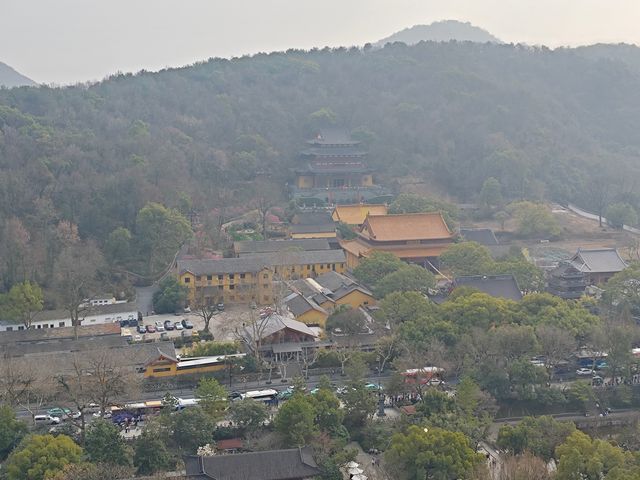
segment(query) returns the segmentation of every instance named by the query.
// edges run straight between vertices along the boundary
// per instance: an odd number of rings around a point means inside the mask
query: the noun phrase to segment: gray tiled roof
[[[289,228],[290,233],[296,234],[311,233],[328,233],[335,232],[336,228],[334,224],[303,225],[297,224],[295,225],[291,225]]]
[[[307,448],[265,451],[204,457],[189,456],[184,458],[187,478],[199,480],[209,479],[222,480],[300,480],[315,477],[321,473],[312,457],[311,450]]]
[[[493,246],[500,245],[494,233],[491,229],[485,228],[481,229],[461,228],[460,233],[466,241],[475,242],[485,246]]]
[[[254,254],[274,252],[280,252],[286,250],[293,250],[297,249],[305,251],[310,251],[329,250],[330,248],[327,239],[293,239],[289,240],[271,240],[249,241],[238,241],[234,242],[234,250],[236,254],[244,255],[245,254]]]
[[[196,275],[257,272],[266,267],[282,265],[295,265],[341,263],[347,261],[343,250],[320,250],[314,251],[274,252],[265,254],[245,255],[239,258],[188,260],[178,260],[177,267],[180,274],[188,271]]]
[[[322,274],[315,278],[315,281],[322,286],[332,291],[338,290],[340,287],[352,285],[356,283],[354,280],[347,276],[337,272],[331,271]]]
[[[315,337],[317,336],[315,332],[302,322],[285,317],[275,313],[274,313],[265,318],[257,320],[257,330],[259,331],[261,339],[267,338],[275,333],[287,328],[308,335]],[[247,327],[245,327],[245,333],[249,338],[253,338],[253,332]]]
[[[620,256],[616,249],[612,248],[604,248],[602,249],[579,249],[571,260],[572,265],[577,269],[586,273],[608,273],[621,271],[627,267],[626,263]]]
[[[334,222],[328,212],[303,212],[295,215],[294,220],[294,225],[311,225],[315,226],[320,225],[330,225],[334,226]]]
[[[518,301],[522,299],[522,294],[516,281],[513,275],[487,275],[485,276],[479,275],[477,276],[469,276],[457,277],[455,280],[455,286],[467,286],[478,290],[491,296]]]

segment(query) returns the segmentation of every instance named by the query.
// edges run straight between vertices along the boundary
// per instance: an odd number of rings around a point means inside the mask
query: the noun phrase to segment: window
[[[364,305],[368,305],[370,303],[368,301],[364,301],[363,303]]]
[[[328,269],[332,268],[331,267],[331,264],[327,264],[326,267]]]
[[[184,279],[184,283],[190,283],[190,279],[189,277],[185,277]]]
[[[236,277],[235,276],[234,274],[229,274],[229,279],[232,280]]]
[[[13,327],[9,326],[7,328],[6,326],[6,331],[13,331]]]
[[[324,265],[322,264],[320,264],[320,270],[323,270],[324,269]]]
[[[154,373],[167,372],[171,371],[171,368],[169,367],[165,367],[161,368],[154,368],[153,371]]]
[[[24,330],[24,326],[18,326],[18,330]]]
[[[219,281],[222,281],[223,279],[223,275],[219,275],[217,276]]]
[[[245,274],[243,272],[241,275],[240,273],[240,278],[243,279],[245,278]]]
[[[313,268],[313,266],[312,265],[308,265],[306,266],[307,270],[312,270]]]
[[[43,328],[47,328],[50,326],[48,324],[44,324],[43,327]]]
[[[212,279],[212,275],[207,275],[207,281],[211,281]]]
[[[229,286],[230,291],[231,290],[234,290],[235,288],[235,284],[234,286],[233,284]]]

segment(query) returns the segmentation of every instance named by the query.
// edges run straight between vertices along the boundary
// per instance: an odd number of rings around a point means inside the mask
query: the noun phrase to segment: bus
[[[434,385],[438,385],[442,383],[442,374],[444,373],[444,369],[433,366],[429,366],[417,369],[409,369],[400,374],[405,378],[405,384]]]
[[[271,389],[265,389],[267,390],[249,391],[241,394],[236,398],[241,400],[246,399],[250,399],[267,403],[275,402],[275,400],[278,394],[278,391]]]
[[[181,411],[185,409],[190,408],[197,406],[200,402],[200,398],[189,398],[185,399],[179,398],[177,400],[177,404],[175,408],[176,411]]]

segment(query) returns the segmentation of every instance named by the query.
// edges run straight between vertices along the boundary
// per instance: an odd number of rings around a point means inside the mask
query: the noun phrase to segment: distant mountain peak
[[[0,87],[9,87],[7,88],[22,86],[35,86],[38,84],[29,78],[21,74],[7,64],[0,62]]]
[[[395,33],[375,43],[376,46],[382,47],[387,43],[400,42],[411,45],[424,41],[447,42],[452,40],[461,41],[469,41],[479,43],[504,43],[484,29],[475,26],[468,22],[463,22],[455,20],[444,20],[425,25],[416,25]]]

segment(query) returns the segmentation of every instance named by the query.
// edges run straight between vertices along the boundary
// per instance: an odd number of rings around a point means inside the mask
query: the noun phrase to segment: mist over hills
[[[490,42],[495,43],[501,43],[503,42],[487,31],[483,29],[473,25],[468,22],[462,22],[455,20],[444,20],[426,25],[417,25],[404,29],[376,42],[374,46],[381,47],[387,43],[402,42],[408,45],[413,45],[422,41],[447,42],[452,40],[482,43]]]
[[[594,201],[593,188],[605,180],[614,186],[609,202],[624,201],[640,208],[637,185],[640,181],[640,74],[621,61],[593,59],[581,51],[484,43],[427,43],[411,46],[398,43],[379,49],[346,48],[281,52],[234,59],[214,59],[188,67],[152,73],[120,74],[91,86],[0,90],[0,218],[20,218],[28,229],[64,219],[78,225],[81,236],[103,242],[116,227],[134,228],[136,212],[150,200],[175,207],[187,197],[198,212],[219,208],[223,199],[236,209],[252,204],[253,182],[267,173],[276,190],[284,191],[304,142],[324,122],[347,129],[364,142],[381,182],[394,186],[395,177],[404,176],[427,180],[461,201],[473,201],[487,177],[499,179],[505,197],[572,201],[591,209]]]
[[[21,74],[7,64],[0,62],[0,87],[6,87],[8,88],[22,86],[37,86],[36,82],[25,76]]]

